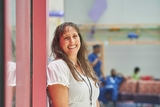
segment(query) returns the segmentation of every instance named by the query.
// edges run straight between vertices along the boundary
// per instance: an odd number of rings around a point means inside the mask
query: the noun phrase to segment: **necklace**
[[[86,82],[86,80],[81,76],[81,74],[78,72],[77,68],[78,68],[78,64],[76,64],[70,59],[71,62],[73,63],[74,66],[76,66],[74,68],[76,72],[78,73],[79,76],[80,76],[80,78],[85,82],[86,85],[86,84],[89,90],[89,94],[90,94],[89,99],[90,100],[90,105],[92,105],[92,94],[93,92],[92,92],[92,86],[90,81],[87,75],[87,77],[80,64],[80,67],[83,73],[86,77],[88,81],[88,83]],[[79,63],[79,61],[78,62]],[[88,83],[89,83],[89,84]]]
[[[92,86],[90,80],[89,80],[88,76],[85,75],[88,81],[88,83],[86,82],[86,80],[81,76],[81,74],[78,72],[78,70],[76,69],[76,66],[75,66],[75,69],[78,74],[82,80],[83,80],[87,86],[89,90],[89,94],[90,94],[89,100],[90,99],[90,103],[92,105]],[[81,67],[82,71],[84,70]],[[86,74],[84,73],[84,74]],[[89,84],[88,84],[89,83]]]
[[[75,64],[75,67],[78,68],[79,67],[78,64]]]

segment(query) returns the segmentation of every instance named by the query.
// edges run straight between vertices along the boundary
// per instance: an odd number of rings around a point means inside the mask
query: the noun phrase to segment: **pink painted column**
[[[48,32],[47,25],[48,15],[49,15],[47,10],[48,10],[47,4],[47,0],[33,0],[32,3],[33,8],[32,15],[32,29],[33,47],[32,54],[33,52],[33,75],[32,92],[32,107],[46,107],[46,54],[47,50],[46,45],[46,40]]]
[[[31,99],[30,83],[32,82],[30,80],[31,76],[31,40],[31,4],[31,0],[16,0],[16,80],[16,107],[30,107]]]
[[[5,76],[5,107],[11,107],[12,98],[11,96],[12,94],[11,87],[8,86],[7,79],[8,79],[7,72],[7,62],[11,60],[11,31],[12,33],[11,24],[11,6],[10,8],[11,1],[9,0],[5,0],[4,3],[4,12],[5,10],[4,19],[5,19],[4,22],[5,36],[4,40],[5,39],[4,43],[5,51],[4,49],[5,58],[4,56],[5,62],[4,61],[5,68],[4,72]]]

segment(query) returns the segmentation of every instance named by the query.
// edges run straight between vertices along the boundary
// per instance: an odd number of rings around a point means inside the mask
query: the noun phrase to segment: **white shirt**
[[[56,60],[55,60],[49,63],[47,71],[47,86],[50,85],[57,84],[61,84],[68,87],[69,94],[68,103],[69,107],[96,107],[96,102],[98,98],[99,94],[99,87],[97,86],[96,88],[95,83],[91,78],[89,78],[92,88],[92,105],[90,105],[90,100],[89,87],[86,85],[90,83],[89,82],[85,76],[81,75],[85,80],[87,83],[87,84],[83,81],[77,82],[72,75],[70,70],[68,66],[63,60],[60,59]]]
[[[14,62],[9,61],[8,63],[7,61],[7,84],[10,86],[16,86],[16,63]]]

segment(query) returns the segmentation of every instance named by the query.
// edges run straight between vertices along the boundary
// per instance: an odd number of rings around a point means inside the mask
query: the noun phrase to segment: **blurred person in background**
[[[92,53],[88,56],[88,60],[89,60],[94,70],[99,78],[100,80],[101,76],[103,79],[105,77],[104,74],[101,69],[102,66],[101,57],[98,56],[98,55],[100,52],[100,45],[96,44],[97,45],[93,45],[93,53]]]
[[[135,67],[134,71],[132,75],[132,79],[137,80],[141,79],[140,78],[139,74],[140,70],[140,68],[139,67]]]
[[[115,69],[112,69],[111,71],[111,75],[106,77],[106,79],[102,79],[102,81],[103,85],[100,89],[99,101],[103,102],[104,104],[108,104],[109,100],[108,102],[108,99],[112,100],[110,101],[113,102],[113,106],[115,107],[116,105],[117,100],[118,96],[119,88],[120,84],[126,79],[126,77],[120,73],[117,73]],[[111,98],[108,98],[109,97]]]

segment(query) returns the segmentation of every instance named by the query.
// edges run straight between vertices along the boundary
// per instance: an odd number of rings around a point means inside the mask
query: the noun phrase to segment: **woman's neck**
[[[77,64],[77,58],[73,57],[69,57],[70,60],[75,64]]]

